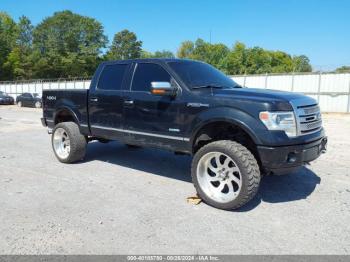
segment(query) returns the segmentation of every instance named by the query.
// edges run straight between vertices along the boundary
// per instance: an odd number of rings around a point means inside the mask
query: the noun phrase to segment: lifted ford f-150
[[[323,129],[319,106],[315,100],[301,94],[263,89],[243,88],[217,69],[205,63],[191,60],[169,59],[132,60],[104,62],[97,69],[91,82],[90,90],[43,90],[43,115],[42,122],[52,134],[52,148],[58,160],[64,163],[72,163],[83,159],[88,141],[97,140],[102,142],[117,140],[130,146],[156,147],[187,154],[193,155],[191,173],[193,182],[199,196],[207,203],[220,209],[236,209],[251,200],[257,192],[262,174],[279,174],[288,173],[317,158],[326,150],[327,139]]]

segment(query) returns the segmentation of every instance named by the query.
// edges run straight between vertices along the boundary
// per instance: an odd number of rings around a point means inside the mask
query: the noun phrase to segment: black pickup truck
[[[72,163],[83,159],[88,141],[97,140],[103,142],[114,140],[133,146],[162,148],[178,153],[193,155],[191,173],[193,182],[199,196],[207,203],[220,209],[236,209],[251,200],[257,192],[262,174],[281,174],[293,172],[304,164],[316,159],[326,150],[327,139],[323,128],[319,106],[315,100],[301,94],[263,89],[243,88],[217,69],[203,62],[177,59],[141,59],[133,60],[104,62],[98,67],[92,80],[89,90],[43,90],[43,115],[42,122],[52,134],[52,148],[58,160],[64,163]]]

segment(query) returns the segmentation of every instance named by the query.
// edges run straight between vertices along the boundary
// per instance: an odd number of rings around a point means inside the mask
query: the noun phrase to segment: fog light
[[[287,158],[287,162],[289,163],[293,163],[296,162],[297,158],[296,159],[296,155],[293,151],[292,153],[289,153]]]

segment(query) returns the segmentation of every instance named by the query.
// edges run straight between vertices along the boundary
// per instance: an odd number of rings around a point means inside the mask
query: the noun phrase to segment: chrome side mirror
[[[177,89],[174,85],[173,87],[170,82],[151,82],[151,92],[153,95],[168,96],[175,96],[176,94]]]

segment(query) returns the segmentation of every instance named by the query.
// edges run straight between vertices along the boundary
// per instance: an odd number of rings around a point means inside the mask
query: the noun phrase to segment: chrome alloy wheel
[[[203,156],[199,161],[197,167],[197,176],[199,184],[204,193],[213,200],[217,202],[224,203],[230,202],[235,199],[239,194],[241,190],[242,184],[242,177],[241,172],[237,165],[232,158],[223,153],[217,152],[209,152]]]
[[[53,146],[55,151],[59,158],[64,159],[68,158],[68,157],[70,153],[70,140],[68,135],[66,131],[62,128],[57,128],[54,133],[53,142]]]

